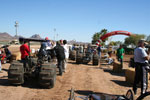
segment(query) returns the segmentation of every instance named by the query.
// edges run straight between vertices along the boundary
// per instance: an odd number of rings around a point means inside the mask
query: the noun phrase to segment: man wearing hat
[[[44,39],[48,42],[44,42],[46,46],[47,51],[48,49],[52,49],[52,44],[49,38],[47,37]]]
[[[141,94],[144,94],[146,92],[148,85],[148,80],[147,75],[148,77],[148,72],[147,70],[149,66],[147,65],[149,58],[149,57],[145,50],[145,41],[143,40],[139,40],[138,42],[138,46],[134,51],[134,55],[135,69],[135,77],[134,79],[133,90],[136,95],[137,89],[137,85],[140,81],[141,83]]]

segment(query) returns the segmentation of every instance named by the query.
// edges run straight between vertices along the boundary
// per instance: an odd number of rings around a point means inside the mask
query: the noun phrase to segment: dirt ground
[[[132,85],[125,82],[125,80],[124,73],[117,74],[112,72],[112,66],[107,65],[95,66],[90,65],[92,64],[84,65],[82,64],[78,65],[74,63],[76,62],[68,60],[67,72],[62,76],[57,76],[55,87],[51,89],[45,89],[39,88],[36,82],[30,82],[24,85],[20,86],[13,86],[8,83],[8,78],[7,71],[8,73],[9,64],[6,64],[2,65],[3,69],[2,73],[0,73],[0,100],[68,100],[69,96],[69,92],[71,88],[74,88],[76,90],[76,94],[74,95],[87,95],[88,93],[95,92],[111,94],[117,95],[121,95],[126,94],[127,90],[132,88]],[[127,68],[129,59],[132,56],[126,55],[128,56],[125,56],[124,68]],[[138,90],[138,94],[139,96],[140,89]],[[80,99],[75,99],[78,100],[82,100]]]

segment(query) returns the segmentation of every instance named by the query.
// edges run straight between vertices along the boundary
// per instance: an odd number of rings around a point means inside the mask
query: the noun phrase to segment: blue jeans
[[[100,60],[101,56],[101,52],[98,52],[99,58]]]

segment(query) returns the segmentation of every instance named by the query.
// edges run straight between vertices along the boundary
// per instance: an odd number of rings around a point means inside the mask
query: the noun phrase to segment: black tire
[[[56,78],[56,65],[52,64],[48,64],[50,63],[46,64],[43,64],[41,65],[41,69],[39,73],[39,85],[43,87],[44,88],[53,88],[55,84]]]
[[[38,58],[32,58],[32,60],[31,60],[34,65],[38,64],[37,63]]]
[[[74,50],[72,51],[71,52],[71,58],[70,56],[71,60],[76,60],[76,51]]]
[[[99,65],[99,57],[96,53],[94,56],[93,54],[93,65]]]
[[[129,67],[135,68],[133,67],[135,67],[134,58],[130,58]]]
[[[70,94],[69,100],[75,100],[74,89],[72,88],[71,87]]]
[[[139,96],[136,100],[150,100],[150,92],[147,92]]]
[[[129,100],[134,100],[134,94],[132,90],[130,89],[129,89],[126,94],[126,98]]]
[[[18,62],[15,62],[11,64],[8,71],[8,80],[10,84],[20,85],[24,83],[24,68],[22,63]]]
[[[82,62],[82,58],[83,58],[82,54],[78,53],[80,54],[77,54],[76,58],[76,62],[77,64],[81,64]]]
[[[56,80],[56,76],[53,76],[55,77],[51,80],[50,81],[51,86],[48,88],[53,88],[55,85]]]

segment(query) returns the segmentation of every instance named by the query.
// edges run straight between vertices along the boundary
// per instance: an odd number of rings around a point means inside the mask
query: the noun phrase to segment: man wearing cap
[[[145,48],[144,40],[139,40],[138,45],[138,46],[134,51],[134,55],[135,69],[135,77],[134,79],[133,90],[136,95],[137,89],[137,85],[140,81],[141,83],[141,94],[144,94],[146,92],[148,85],[148,78],[147,80],[148,73],[147,69],[148,67],[147,63],[149,59],[149,57],[144,48]]]
[[[63,46],[64,45],[63,40],[60,40],[60,45]]]
[[[49,57],[48,58],[49,63],[51,59],[51,51],[53,47],[51,42],[49,38],[47,37],[45,37],[45,39],[46,41],[41,43],[41,47],[39,52],[40,52],[44,53],[41,55],[45,56]]]
[[[52,43],[51,43],[49,38],[47,37],[44,39],[48,42],[44,42],[46,46],[46,50],[51,49],[52,49]]]

